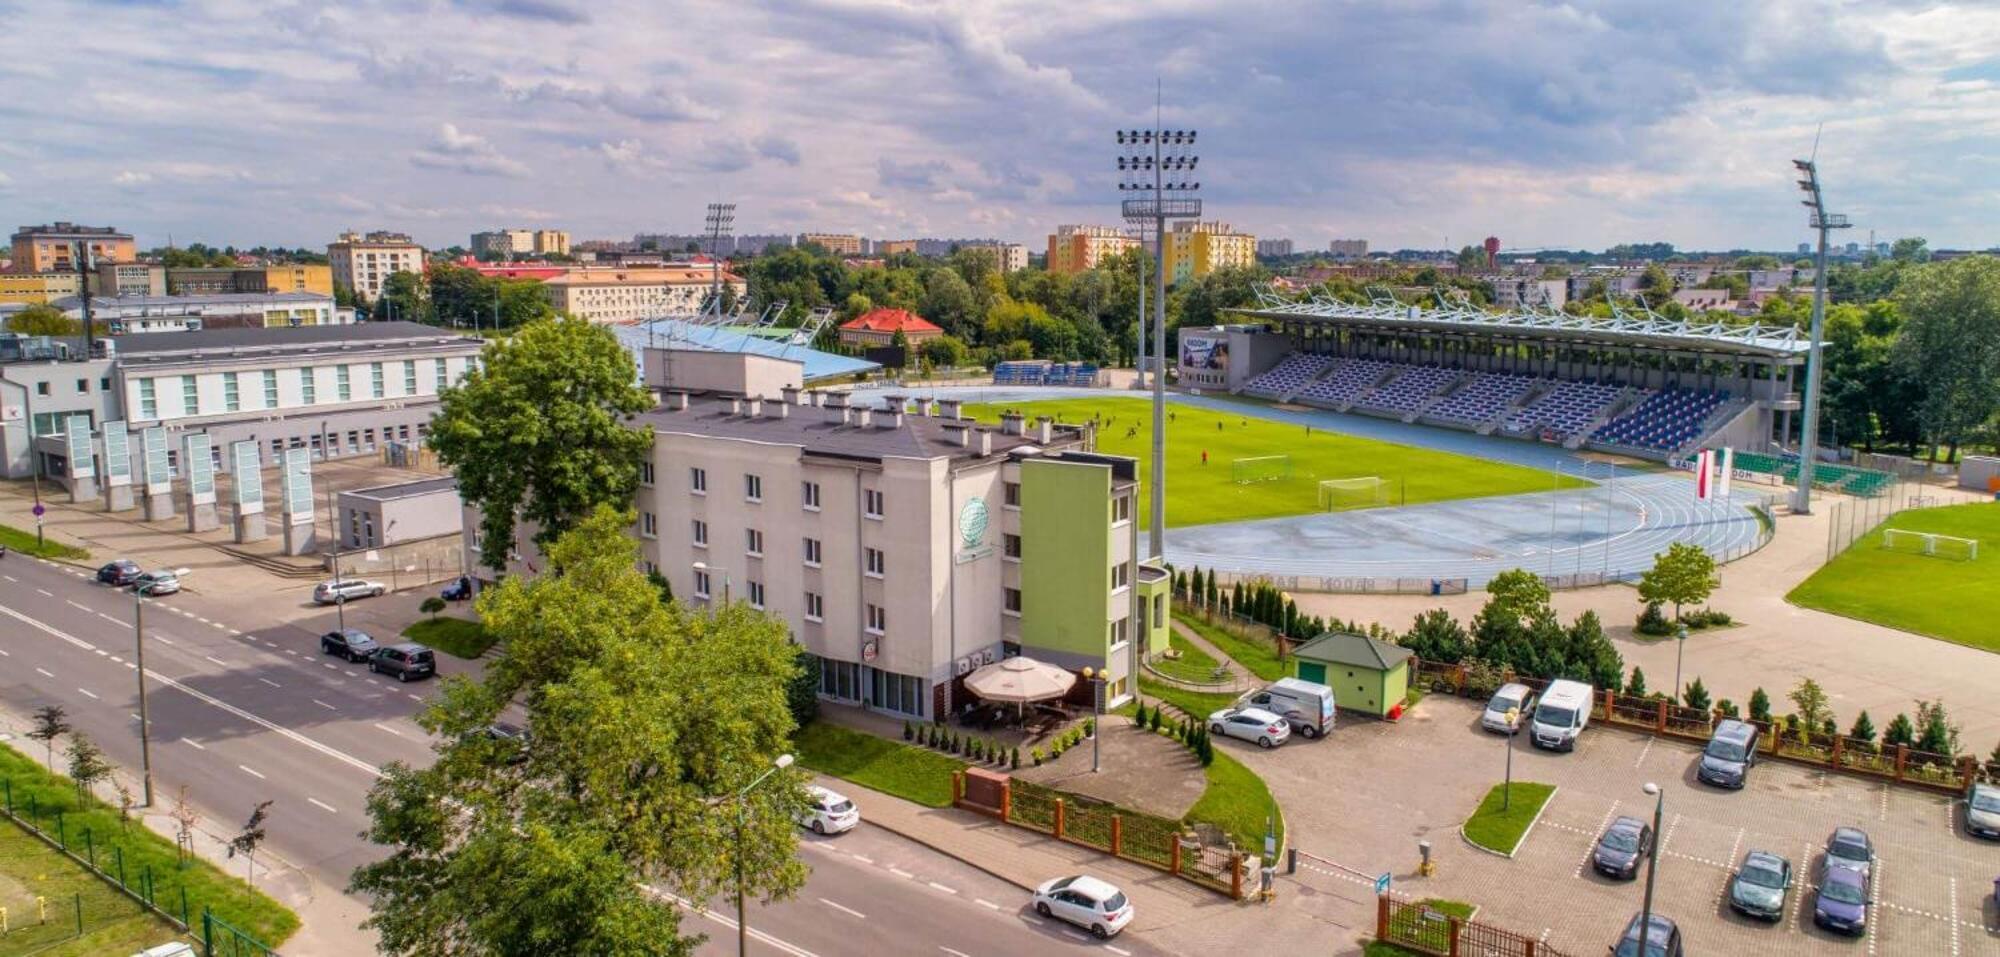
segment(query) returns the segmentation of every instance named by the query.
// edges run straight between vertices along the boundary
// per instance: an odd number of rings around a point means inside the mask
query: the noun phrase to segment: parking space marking
[[[1644,761],[1649,754],[1654,742],[1656,738],[1649,736],[1646,740],[1641,750],[1634,763],[1634,768],[1638,768],[1642,766]]]
[[[1949,876],[1950,894],[1948,898],[1951,941],[1953,957],[1957,957],[1960,952],[1960,934],[1958,914],[1957,884],[1955,876]]]
[[[1581,859],[1573,872],[1573,878],[1581,879],[1583,870],[1589,866],[1595,847],[1594,843],[1587,846]],[[1616,814],[1620,801],[1614,800],[1604,816],[1595,833],[1600,834],[1608,825]]]
[[[1883,862],[1881,854],[1876,854],[1872,867],[1873,871],[1869,885],[1871,908],[1879,915],[1881,911],[1880,889],[1882,885]],[[1876,953],[1876,949],[1880,919],[1868,921],[1867,932],[1868,953],[1872,955]]]
[[[1886,821],[1891,785],[1885,781],[1881,786],[1881,794],[1878,813],[1878,821]]]
[[[1739,828],[1735,838],[1724,868],[1724,875],[1722,886],[1717,895],[1717,900],[1720,901],[1726,894],[1735,869],[1739,851],[1747,828]]]

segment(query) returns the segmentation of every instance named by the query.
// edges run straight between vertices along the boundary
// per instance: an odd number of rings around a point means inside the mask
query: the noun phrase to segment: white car
[[[809,785],[807,789],[811,802],[799,818],[800,825],[822,835],[840,833],[850,830],[859,824],[861,817],[857,806],[848,798],[838,793],[816,785]]]
[[[161,570],[142,574],[134,579],[131,586],[138,595],[152,597],[177,594],[181,589],[178,573],[172,570]]]
[[[1264,748],[1273,748],[1285,742],[1290,737],[1290,729],[1286,720],[1271,712],[1257,708],[1225,708],[1209,716],[1209,730],[1212,735],[1234,737],[1253,742]]]
[[[1087,876],[1072,876],[1045,882],[1037,888],[1034,897],[1034,910],[1043,917],[1054,917],[1087,929],[1100,940],[1114,936],[1130,923],[1134,915],[1134,909],[1127,897],[1116,887],[1105,881]]]
[[[1518,731],[1524,725],[1533,706],[1534,696],[1531,689],[1520,683],[1507,683],[1497,690],[1487,704],[1481,718],[1482,727],[1488,731],[1510,735]],[[1511,725],[1508,716],[1510,711],[1515,714]]]
[[[387,589],[382,583],[361,579],[339,579],[323,582],[316,586],[313,595],[314,602],[318,604],[335,604],[363,597],[378,597],[386,593]]]

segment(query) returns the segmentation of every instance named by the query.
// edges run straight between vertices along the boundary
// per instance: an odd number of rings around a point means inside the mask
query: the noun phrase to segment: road
[[[344,888],[350,871],[380,853],[364,840],[366,792],[388,761],[427,762],[429,738],[412,720],[436,684],[402,684],[318,653],[317,634],[333,625],[333,612],[301,616],[285,605],[306,603],[301,587],[289,595],[182,594],[144,602],[145,651],[156,802],[167,805],[183,785],[200,808],[219,821],[241,820],[259,800],[274,800],[268,849],[325,888]],[[1025,892],[922,846],[866,825],[850,834],[801,840],[813,877],[795,900],[752,907],[753,951],[794,956],[893,952],[976,956],[1090,947],[1121,955],[1158,953],[1133,938],[1099,943],[1028,912]],[[132,595],[97,583],[83,570],[15,555],[0,562],[0,708],[24,717],[45,704],[62,704],[72,725],[100,745],[117,765],[135,771],[140,765]],[[733,906],[710,901],[711,910],[683,926],[712,935],[703,952],[721,954],[734,948]],[[275,618],[277,606],[296,621],[274,624],[249,620]],[[445,673],[470,666],[440,655]],[[35,742],[20,740],[11,743],[35,755]]]

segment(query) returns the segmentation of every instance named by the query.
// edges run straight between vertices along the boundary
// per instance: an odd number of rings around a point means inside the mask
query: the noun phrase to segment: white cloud
[[[428,147],[417,150],[410,155],[410,162],[418,166],[484,176],[525,177],[529,172],[528,167],[514,158],[504,155],[486,138],[472,133],[460,131],[454,123],[447,122],[440,125],[437,136]]]

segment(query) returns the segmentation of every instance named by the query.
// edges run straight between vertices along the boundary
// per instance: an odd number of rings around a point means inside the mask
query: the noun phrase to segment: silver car
[[[1989,839],[2000,839],[2000,786],[1979,782],[1973,786],[1966,804],[1966,825],[1968,832],[1976,836]]]
[[[182,589],[176,572],[167,569],[143,574],[134,579],[131,586],[138,595],[152,597],[176,594]]]
[[[313,601],[318,604],[336,604],[359,598],[370,597],[378,597],[386,593],[387,587],[381,583],[362,579],[337,579],[320,583],[314,588]]]
[[[1225,708],[1209,716],[1209,730],[1212,735],[1234,737],[1253,742],[1264,748],[1272,748],[1282,744],[1290,737],[1289,722],[1274,713],[1256,708]]]

